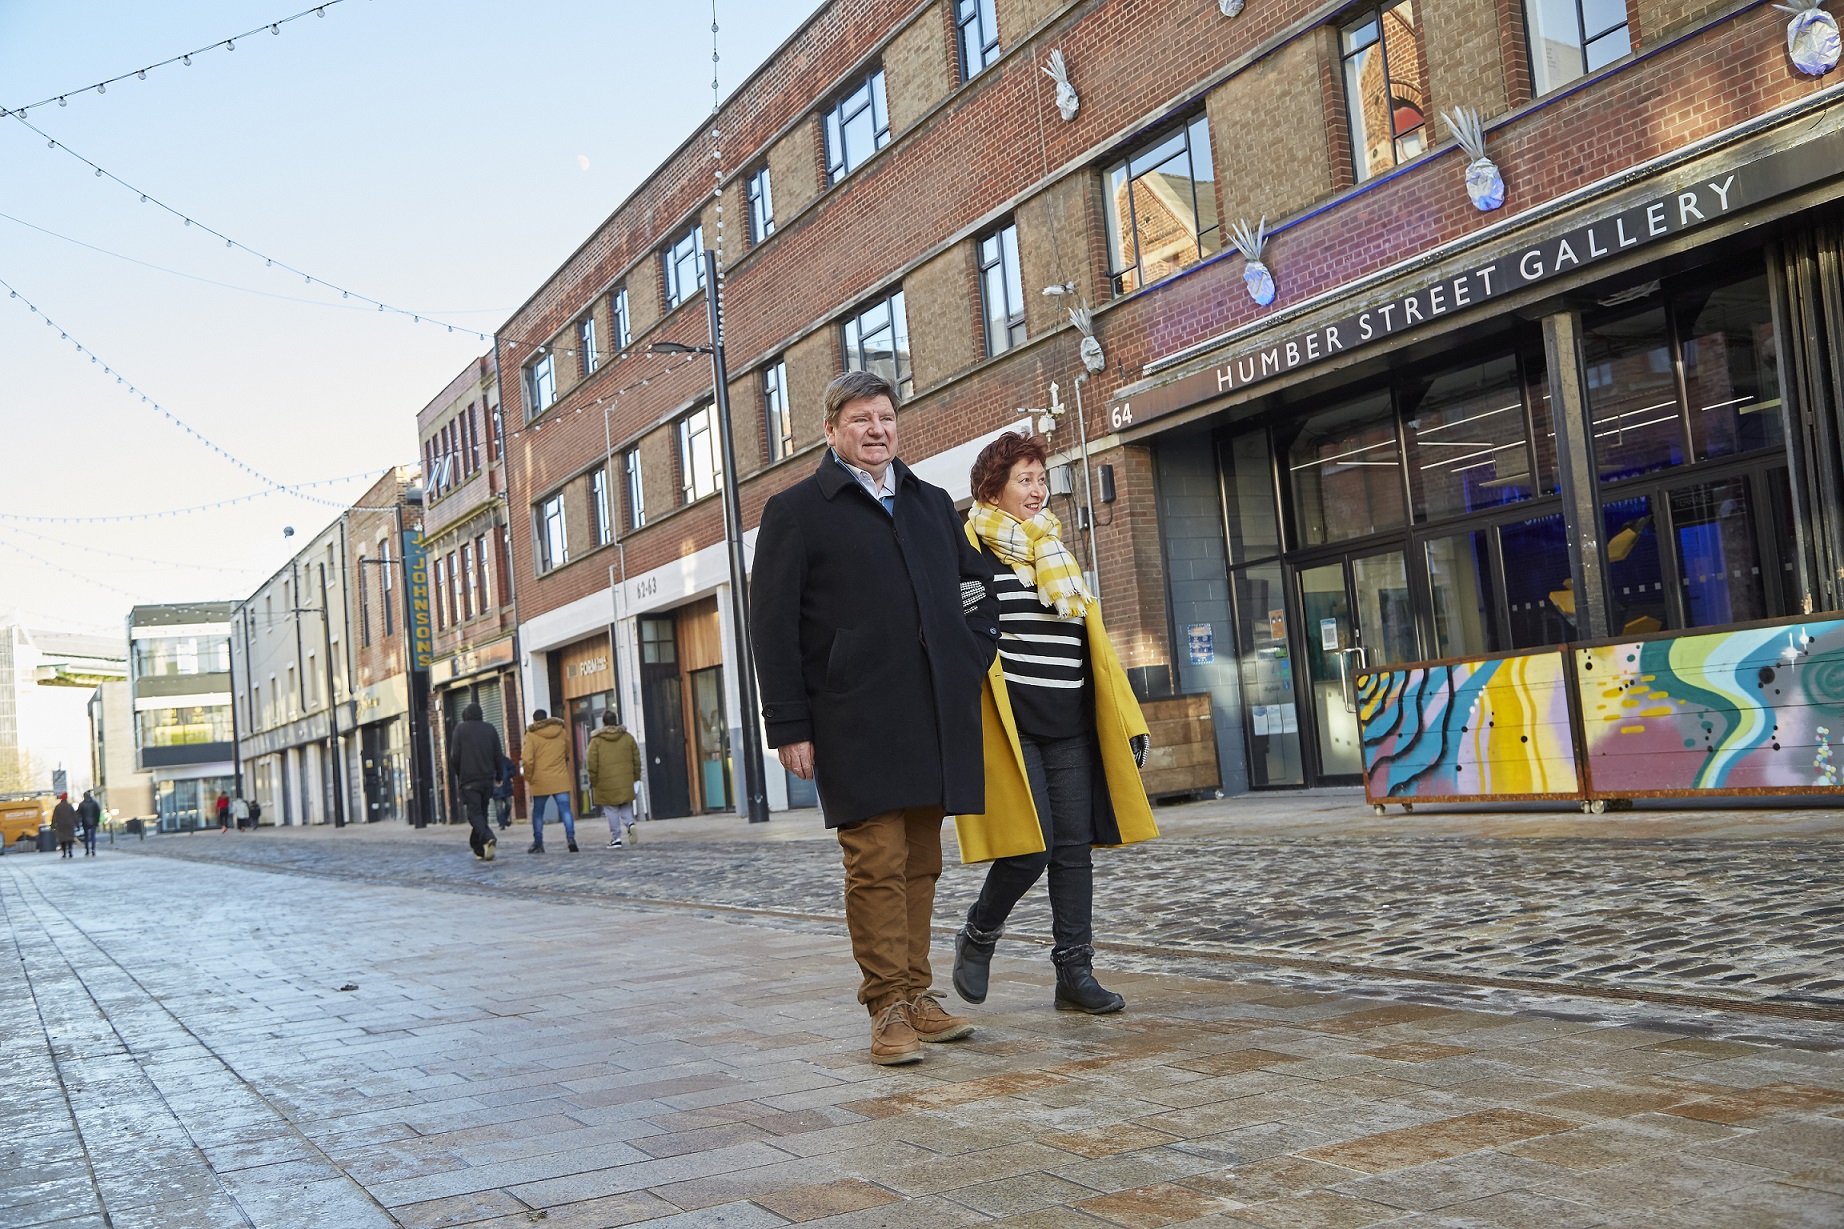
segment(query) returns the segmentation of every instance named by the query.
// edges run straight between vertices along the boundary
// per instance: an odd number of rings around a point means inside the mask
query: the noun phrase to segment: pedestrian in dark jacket
[[[511,810],[518,767],[515,761],[509,755],[502,755],[500,783],[495,787],[493,793],[498,829],[503,830],[509,828],[511,821]]]
[[[76,811],[86,856],[94,856],[96,852],[96,834],[100,821],[102,809],[99,803],[95,800],[91,791],[85,790],[82,801],[76,806]]]
[[[493,861],[496,853],[496,841],[487,818],[487,801],[501,778],[503,753],[498,731],[484,720],[479,704],[469,704],[463,710],[462,719],[451,732],[449,740],[449,769],[455,781],[471,829],[469,841],[475,856],[482,861]]]
[[[78,824],[77,813],[68,800],[67,794],[60,793],[52,814],[51,827],[63,858],[72,858]]]
[[[971,1032],[971,1021],[943,1013],[934,995],[928,954],[934,890],[941,866],[940,823],[945,814],[982,811],[984,783],[979,689],[998,637],[991,562],[966,539],[947,493],[920,480],[897,458],[897,394],[887,380],[857,371],[835,378],[825,394],[825,432],[831,448],[812,477],[771,498],[763,512],[752,582],[752,631],[767,734],[787,770],[815,781],[828,827],[836,828],[843,853],[848,930],[863,979],[858,996],[873,1016],[871,1061],[890,1065],[920,1058],[919,1040],[946,1041]]]

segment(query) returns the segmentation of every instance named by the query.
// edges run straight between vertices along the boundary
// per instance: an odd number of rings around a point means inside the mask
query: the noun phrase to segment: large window
[[[779,360],[766,367],[763,376],[763,404],[768,458],[773,462],[791,455],[793,448],[793,432],[792,417],[788,399],[787,368],[784,360]]]
[[[1000,52],[995,0],[957,0],[956,21],[961,77],[963,82],[969,80],[986,67],[997,61]]]
[[[1221,238],[1207,118],[1200,116],[1178,129],[1140,147],[1107,171],[1106,216],[1114,292],[1124,295],[1194,264],[1220,250]]]
[[[1340,28],[1340,42],[1349,125],[1356,178],[1361,182],[1421,154],[1427,147],[1427,103],[1426,74],[1413,0],[1401,0],[1396,4],[1367,8],[1358,19]]]
[[[843,353],[846,369],[869,371],[882,375],[897,388],[900,396],[907,398],[913,389],[904,295],[900,289],[885,298],[875,301],[844,322],[842,332]]]
[[[1629,54],[1632,48],[1625,0],[1525,0],[1525,9],[1534,91],[1543,95]]]
[[[536,417],[556,402],[556,384],[553,354],[546,352],[531,363],[525,370],[528,408],[528,417]]]
[[[537,520],[538,571],[546,572],[562,565],[568,561],[566,523],[563,495],[558,493],[539,505]]]
[[[999,354],[1023,342],[1026,336],[1024,302],[1016,224],[1007,223],[978,241],[978,260],[987,352],[989,356]]]
[[[474,538],[473,549],[475,564],[474,572],[475,598],[477,609],[484,614],[490,609],[489,594],[489,567],[487,543],[487,536],[483,534]]]
[[[615,290],[610,297],[611,323],[611,341],[616,351],[624,349],[630,344],[630,328],[627,290],[624,286]]]
[[[626,523],[629,530],[641,528],[646,522],[645,504],[640,452],[638,448],[627,450],[624,456],[624,466],[626,494]]]
[[[675,308],[705,286],[702,252],[703,244],[701,224],[694,224],[662,253],[667,309]]]
[[[605,546],[614,540],[608,486],[608,471],[604,468],[598,468],[589,475],[589,487],[590,516],[594,537],[593,546]]]
[[[829,183],[837,183],[890,141],[884,73],[881,67],[870,74],[826,113],[824,119]]]
[[[1443,371],[1426,378],[1403,381],[1398,394],[1408,446],[1409,474],[1417,521],[1438,520],[1532,497],[1533,492],[1524,397],[1516,356],[1508,353],[1481,363]]]
[[[138,743],[144,747],[170,747],[232,741],[233,735],[232,711],[229,704],[150,709],[135,714]]]
[[[1390,394],[1386,390],[1314,415],[1304,423],[1289,452],[1289,476],[1294,495],[1298,541],[1302,546],[1330,543],[1404,525],[1400,455]]]
[[[758,244],[774,233],[775,223],[770,171],[767,165],[763,165],[748,179],[747,190],[750,228],[749,239],[752,244]]]
[[[141,638],[134,640],[135,675],[139,678],[159,676],[189,676],[227,672],[230,668],[230,645],[227,637],[184,636]]]
[[[707,405],[680,420],[678,429],[681,465],[681,502],[687,504],[715,493],[723,480],[718,428],[714,406]]]

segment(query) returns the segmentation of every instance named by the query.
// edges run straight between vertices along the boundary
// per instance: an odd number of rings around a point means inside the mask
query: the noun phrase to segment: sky
[[[28,121],[125,182],[247,246],[363,295],[490,334],[679,143],[709,121],[712,13],[708,1],[578,0],[338,0],[325,11],[221,47],[223,39],[307,9],[307,0],[0,0],[0,107],[14,108],[63,93],[69,100],[26,112]],[[264,485],[175,426],[103,370],[104,364],[251,468],[287,484],[374,471],[417,458],[413,415],[491,343],[353,304],[185,225],[8,118],[0,129],[0,277],[23,297],[0,296],[0,607],[19,610],[28,627],[118,632],[132,603],[245,597],[339,509],[277,494],[216,511],[125,522],[48,525],[19,517],[95,517],[168,511],[251,494]],[[719,82],[726,95],[812,13],[819,0],[718,0]],[[208,44],[219,47],[96,92],[83,87]],[[369,485],[361,479],[315,492],[344,505]]]

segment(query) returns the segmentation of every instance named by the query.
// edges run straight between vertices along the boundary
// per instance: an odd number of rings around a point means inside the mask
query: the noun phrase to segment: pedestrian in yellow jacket
[[[571,797],[574,786],[571,773],[568,728],[562,719],[551,717],[542,708],[533,712],[533,723],[526,729],[522,747],[521,764],[530,800],[533,843],[527,853],[544,853],[543,837],[544,809],[547,799],[561,816],[569,852],[577,853]]]
[[[982,698],[986,811],[955,818],[963,862],[992,861],[985,883],[957,938],[952,981],[961,997],[977,1004],[987,997],[991,956],[1013,906],[1047,870],[1053,920],[1056,1009],[1100,1014],[1121,1010],[1125,999],[1099,985],[1093,974],[1093,876],[1091,846],[1122,846],[1159,835],[1139,773],[1148,743],[1148,730],[1075,559],[1060,540],[1060,522],[1048,509],[1047,453],[1042,441],[1007,433],[983,449],[972,470],[974,504],[967,517],[967,536],[998,562],[994,583],[999,608],[1000,652],[988,672]]]

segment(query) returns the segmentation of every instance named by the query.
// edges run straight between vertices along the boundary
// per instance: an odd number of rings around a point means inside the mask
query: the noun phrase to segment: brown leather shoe
[[[920,1041],[932,1043],[947,1042],[964,1038],[975,1030],[969,1017],[950,1015],[942,1008],[933,992],[926,992],[917,996],[908,1004],[910,1024]]]
[[[919,1061],[922,1057],[920,1041],[909,1017],[909,1004],[899,1000],[886,1008],[873,1019],[870,1055],[871,1062],[880,1065],[899,1065]]]

